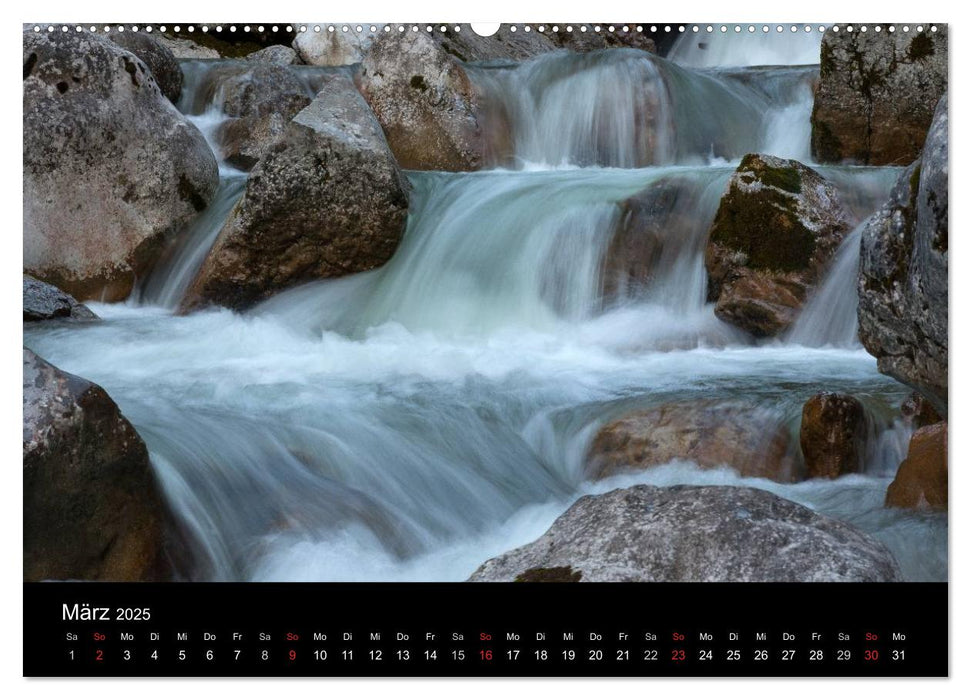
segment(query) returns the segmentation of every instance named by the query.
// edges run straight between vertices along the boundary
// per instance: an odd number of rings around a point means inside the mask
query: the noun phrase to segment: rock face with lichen
[[[927,26],[923,32],[889,32],[887,25],[881,25],[878,33],[872,24],[868,32],[826,32],[821,45],[819,86],[816,92],[812,117],[812,149],[815,159],[821,162],[850,161],[868,165],[909,164],[917,157],[922,147],[938,101],[947,88],[948,72],[948,30],[946,25],[938,25],[938,31],[932,33]]]
[[[948,130],[947,100],[946,94],[939,103],[921,158],[901,175],[886,205],[870,218],[863,232],[859,284],[859,336],[868,351],[877,358],[879,370],[914,388],[929,400],[940,415],[947,419],[948,383]]]
[[[144,62],[118,44],[84,33],[23,33],[23,87],[24,271],[82,300],[96,298],[114,302],[128,297],[135,280],[150,268],[165,244],[212,201],[218,182],[217,162],[200,132],[184,118],[168,100]]]
[[[470,582],[534,580],[545,572],[566,573],[579,582],[716,582],[871,582],[900,580],[900,573],[894,558],[882,544],[845,523],[822,516],[807,508],[759,489],[719,486],[679,486],[664,488],[638,486],[580,498],[538,540],[485,562],[470,576]]]
[[[188,294],[189,306],[210,302],[241,310],[287,287],[317,279],[338,277],[380,266],[393,256],[403,232],[408,206],[407,186],[376,120],[348,77],[334,74],[327,79],[316,99],[296,116],[250,174],[243,197],[231,213]]]
[[[773,414],[759,410],[758,406],[742,402],[690,401],[668,404],[635,412],[607,424],[597,434],[588,453],[588,473],[592,478],[600,479],[619,474],[639,471],[678,460],[693,462],[702,468],[731,467],[744,476],[761,477],[783,482],[792,481],[796,475],[796,466],[793,461],[789,433]]]
[[[53,286],[25,274],[23,274],[23,321],[28,322],[59,319],[66,319],[78,321],[96,320],[97,316],[82,304],[78,303],[76,299]]]
[[[170,49],[166,46],[155,36],[142,32],[112,32],[108,35],[111,41],[126,49],[143,61],[150,70],[163,93],[173,104],[178,100],[181,93],[183,82],[183,75],[178,62]]]
[[[830,392],[823,392],[813,396],[804,404],[800,430],[800,442],[808,478],[836,478],[843,475],[861,471],[864,463],[867,422],[866,412],[860,401],[849,395]]]
[[[300,79],[286,66],[256,61],[251,68],[244,63],[224,69],[231,74],[220,80],[219,89],[223,98],[222,109],[227,118],[216,134],[224,158],[234,166],[249,170],[261,159],[270,143],[283,133],[292,118],[311,102]]]
[[[401,167],[406,169],[460,171],[477,170],[482,164],[483,139],[475,108],[476,97],[474,87],[461,62],[443,50],[441,46],[424,32],[386,33],[374,39],[357,75],[358,87],[373,110],[387,138],[387,142]]]
[[[23,362],[23,408],[24,580],[71,579],[111,581],[137,581],[162,580],[172,575],[164,551],[167,515],[150,465],[146,445],[102,388],[86,380],[59,370],[25,348]]]
[[[715,314],[722,320],[759,337],[775,336],[786,330],[794,321],[851,225],[850,217],[844,209],[835,187],[813,170],[796,161],[758,154],[751,154],[744,157],[730,180],[711,227],[705,258],[709,284],[708,299],[715,304]]]
[[[947,422],[941,422],[918,429],[912,436],[907,457],[901,464],[893,481],[888,488],[886,496],[886,506],[893,507],[934,510],[946,510],[948,506],[947,433]]]

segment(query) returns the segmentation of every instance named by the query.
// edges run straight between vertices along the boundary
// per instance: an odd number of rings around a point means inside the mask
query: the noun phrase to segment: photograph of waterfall
[[[23,25],[23,343],[24,581],[333,582],[940,582],[948,581],[948,25],[676,26],[641,24],[505,24],[486,36],[467,25],[173,25]]]

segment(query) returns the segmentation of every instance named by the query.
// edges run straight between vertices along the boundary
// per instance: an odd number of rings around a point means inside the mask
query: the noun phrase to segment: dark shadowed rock
[[[813,396],[804,404],[800,432],[800,442],[808,478],[836,478],[842,475],[862,471],[867,429],[867,419],[864,407],[856,398],[848,395],[830,392],[822,392]]]
[[[295,50],[289,47],[281,45],[273,45],[250,54],[245,57],[247,61],[277,65],[292,65],[301,63],[300,59]]]
[[[75,32],[54,34],[26,32],[23,36],[23,85],[24,271],[59,288],[81,300],[98,298],[113,302],[128,297],[135,279],[149,269],[166,242],[210,203],[218,182],[217,162],[200,132],[186,120],[164,96],[147,66],[132,53],[103,38]]]
[[[262,63],[257,63],[236,71],[221,83],[220,88],[223,99],[222,110],[229,118],[218,131],[217,138],[221,146],[223,157],[232,164],[243,169],[251,169],[264,154],[267,146],[283,133],[292,118],[311,102],[303,85],[293,72],[285,66]]]
[[[783,482],[792,481],[796,477],[789,433],[775,415],[743,402],[692,401],[665,405],[635,412],[605,425],[594,439],[587,458],[590,477],[597,479],[662,465],[675,460],[691,461],[704,468],[731,467],[744,476],[764,477]]]
[[[727,192],[723,197],[710,232],[705,258],[709,279],[709,301],[715,302],[715,313],[721,319],[758,337],[777,336],[792,324],[814,285],[818,283],[829,262],[851,225],[834,186],[811,169],[796,161],[765,155],[746,155],[730,180]]]
[[[666,488],[638,486],[581,498],[538,540],[488,561],[472,574],[469,581],[512,581],[538,569],[568,569],[582,582],[612,581],[733,582],[857,582],[896,581],[901,578],[895,560],[882,544],[845,523],[816,514],[805,507],[758,489],[718,486],[678,486]]]
[[[820,162],[838,162],[847,160],[870,165],[908,164],[918,157],[938,101],[947,88],[948,62],[947,56],[948,30],[942,23],[934,33],[927,26],[923,32],[889,32],[886,25],[881,26],[882,31],[852,32],[826,32],[822,41],[820,61],[820,82],[816,92],[812,117],[812,148],[814,157]]]
[[[93,320],[99,318],[85,306],[77,302],[74,298],[55,287],[25,274],[23,278],[23,320],[27,322],[57,319],[86,320]]]
[[[894,480],[887,489],[886,506],[891,507],[937,510],[948,509],[947,432],[947,422],[941,422],[918,429],[911,438],[907,457],[901,464]]]
[[[903,173],[894,188],[889,202],[870,218],[862,234],[859,292],[859,336],[866,349],[877,358],[879,370],[912,387],[928,398],[941,417],[947,418],[948,378],[948,130],[947,95],[940,102],[921,158]]]
[[[177,60],[170,49],[166,46],[155,36],[140,32],[113,32],[108,35],[112,41],[135,55],[147,65],[163,93],[173,104],[177,101],[181,93],[183,81],[183,75]]]
[[[316,99],[296,116],[249,176],[244,195],[231,214],[189,292],[190,305],[208,301],[241,310],[291,285],[316,279],[338,277],[380,266],[392,256],[402,235],[407,211],[407,187],[375,118],[347,76],[331,74]]]
[[[942,417],[937,412],[929,401],[917,392],[913,392],[901,405],[901,415],[915,430],[941,421]]]
[[[380,122],[390,147],[402,169],[467,171],[479,168],[482,162],[483,140],[475,109],[475,91],[461,61],[449,54],[425,32],[386,33],[374,40],[362,64],[357,77],[359,88]]]
[[[71,579],[114,581],[162,580],[172,575],[163,552],[167,517],[143,441],[102,388],[86,380],[59,370],[25,348],[23,363],[24,580]]]

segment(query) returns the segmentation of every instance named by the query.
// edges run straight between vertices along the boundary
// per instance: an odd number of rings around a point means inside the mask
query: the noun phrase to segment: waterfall
[[[135,305],[92,305],[103,321],[92,325],[26,324],[24,343],[56,365],[103,385],[144,439],[169,506],[191,538],[197,568],[182,574],[204,580],[463,580],[485,559],[537,538],[577,497],[638,483],[743,485],[764,488],[860,527],[891,546],[909,579],[946,578],[947,516],[913,516],[882,508],[890,473],[906,447],[908,428],[892,420],[908,390],[879,372],[853,338],[859,228],[849,235],[786,342],[758,344],[717,319],[706,299],[705,248],[709,229],[738,157],[753,151],[808,160],[812,87],[818,54],[818,35],[780,36],[683,36],[666,59],[629,49],[543,55],[521,63],[469,64],[490,169],[471,173],[407,172],[412,189],[405,234],[391,261],[369,272],[306,284],[274,296],[245,314],[210,308],[181,316]],[[751,402],[752,412],[797,434],[804,401],[822,389],[858,395],[874,417],[862,475],[792,484],[740,477],[732,465],[706,470],[680,459],[637,473],[591,483],[585,470],[589,446],[605,421],[642,408],[697,401]],[[144,305],[176,307],[244,188],[246,175],[220,162],[221,185],[212,204],[180,235],[138,292]],[[225,81],[253,68],[247,61],[182,61],[185,83],[179,107],[218,150]],[[813,165],[836,186],[851,217],[862,221],[885,198],[900,169]],[[291,67],[311,96],[325,68]]]
[[[668,54],[669,59],[685,67],[702,68],[725,66],[774,66],[818,64],[822,37],[817,25],[812,25],[812,31],[806,33],[804,25],[799,25],[798,31],[792,33],[790,25],[786,25],[783,32],[776,31],[777,25],[770,26],[768,32],[763,32],[761,25],[755,27],[756,31],[748,32],[748,25],[742,26],[742,30],[736,33],[732,24],[726,32],[721,32],[719,24],[711,34],[703,30],[696,32],[686,32],[679,37]]]
[[[489,159],[496,166],[523,168],[535,167],[594,166],[627,168],[671,164],[705,164],[713,159],[734,160],[750,152],[760,152],[780,141],[798,139],[798,147],[786,146],[786,155],[808,153],[811,100],[810,79],[816,68],[747,74],[740,70],[729,76],[686,70],[662,58],[635,50],[607,50],[585,54],[557,53],[543,55],[515,66],[486,64],[469,66],[470,75],[479,92]],[[793,136],[782,130],[803,119]],[[790,96],[799,91],[797,102]]]

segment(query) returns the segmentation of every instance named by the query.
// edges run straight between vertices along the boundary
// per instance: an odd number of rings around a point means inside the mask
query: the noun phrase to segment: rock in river
[[[922,147],[938,101],[947,88],[948,72],[948,28],[940,24],[933,33],[927,25],[922,32],[888,32],[885,24],[878,33],[871,24],[871,32],[826,31],[821,44],[819,85],[816,91],[812,116],[812,152],[818,162],[840,162],[846,160],[869,165],[907,165],[917,157]]]
[[[24,274],[23,279],[23,318],[25,322],[57,319],[86,320],[93,320],[98,317],[85,306],[77,302],[74,298],[55,287]]]
[[[948,128],[947,95],[940,100],[922,157],[903,173],[894,188],[889,202],[870,218],[862,234],[859,286],[859,336],[865,348],[877,358],[879,370],[912,387],[929,399],[937,412],[946,419],[948,398]]]
[[[231,214],[189,292],[189,306],[209,301],[235,309],[245,308],[287,287],[312,280],[342,276],[378,267],[391,258],[403,233],[408,203],[408,187],[386,143],[379,124],[346,75],[329,75],[316,99],[293,119],[281,136],[267,147],[265,155],[249,176],[244,195]]]
[[[758,337],[775,336],[786,330],[793,322],[851,225],[834,186],[813,170],[796,161],[757,154],[746,155],[732,176],[711,228],[705,258],[709,279],[708,301],[715,302],[715,314],[721,319]]]
[[[823,391],[813,396],[804,404],[800,432],[800,442],[808,478],[834,478],[847,474],[862,471],[867,430],[867,415],[860,401],[849,395]]]
[[[23,85],[24,271],[82,300],[95,298],[114,302],[128,297],[136,278],[146,273],[167,241],[209,204],[217,188],[217,163],[202,134],[181,115],[161,91],[150,70],[135,55],[108,40],[88,33],[23,33]]]
[[[820,515],[800,505],[758,489],[722,486],[682,486],[666,487],[636,486],[578,499],[538,540],[485,562],[468,580],[473,581],[541,580],[543,571],[558,570],[554,580],[633,582],[876,582],[900,580],[900,573],[894,558],[882,544],[845,523]]]
[[[901,464],[893,481],[888,488],[886,496],[886,506],[893,507],[935,510],[946,510],[948,506],[948,483],[947,422],[941,422],[918,429],[911,438],[907,457]]]
[[[86,380],[59,370],[25,348],[23,362],[23,408],[24,580],[69,579],[112,581],[164,580],[172,574],[163,548],[168,520],[143,441],[102,388]]]

